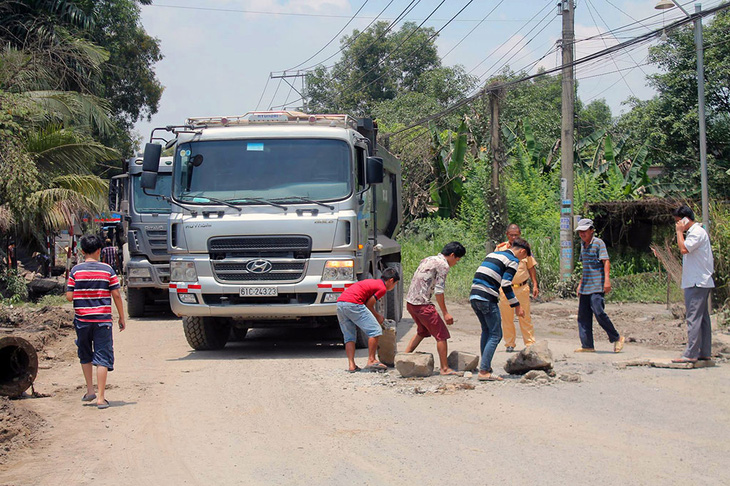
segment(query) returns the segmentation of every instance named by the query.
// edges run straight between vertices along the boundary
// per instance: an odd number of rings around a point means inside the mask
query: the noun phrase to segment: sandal
[[[356,365],[354,369],[347,369],[346,372],[351,373],[353,373],[361,371],[361,368],[357,366]]]
[[[671,360],[672,363],[695,363],[699,360],[688,358],[682,357],[680,358]]]
[[[503,381],[505,380],[501,377],[497,376],[493,374],[485,375],[481,375],[481,374],[477,376],[478,381]]]
[[[387,370],[387,366],[379,362],[374,363],[366,366],[365,369],[368,370],[383,371]]]

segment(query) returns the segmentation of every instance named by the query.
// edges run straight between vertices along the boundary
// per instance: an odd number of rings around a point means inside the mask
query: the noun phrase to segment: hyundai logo
[[[268,273],[272,270],[273,266],[271,262],[267,260],[261,259],[256,260],[251,260],[247,262],[246,266],[246,270],[251,273],[261,274]]]

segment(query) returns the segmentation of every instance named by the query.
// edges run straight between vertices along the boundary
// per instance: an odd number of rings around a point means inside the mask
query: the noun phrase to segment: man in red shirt
[[[375,303],[389,291],[394,289],[400,278],[399,274],[393,268],[388,268],[383,271],[380,279],[367,279],[359,281],[346,289],[337,300],[337,314],[340,327],[344,336],[345,348],[349,366],[347,371],[354,372],[361,370],[354,361],[357,328],[361,329],[368,337],[368,359],[366,369],[375,370],[384,370],[388,368],[374,357],[378,346],[378,340],[382,333],[381,325],[385,318],[375,310]]]

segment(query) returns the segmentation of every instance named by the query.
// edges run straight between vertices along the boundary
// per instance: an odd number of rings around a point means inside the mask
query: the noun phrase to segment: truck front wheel
[[[185,336],[190,346],[196,350],[213,350],[222,349],[228,341],[231,331],[231,324],[229,319],[225,318],[194,316],[187,316],[183,318],[183,327]]]
[[[128,288],[126,289],[127,305],[127,310],[129,317],[144,317],[146,294],[145,289],[135,288]]]

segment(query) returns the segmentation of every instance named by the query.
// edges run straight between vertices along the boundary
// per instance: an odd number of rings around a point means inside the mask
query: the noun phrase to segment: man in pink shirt
[[[337,311],[338,321],[344,337],[345,348],[349,366],[347,371],[354,372],[361,370],[354,361],[357,328],[361,329],[368,337],[368,358],[366,369],[373,370],[384,370],[388,367],[377,361],[375,355],[378,345],[378,340],[382,333],[381,325],[385,318],[375,310],[375,303],[389,291],[394,289],[400,277],[396,270],[387,267],[383,272],[380,279],[368,279],[362,280],[347,288],[339,297],[337,303]]]

